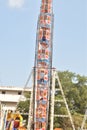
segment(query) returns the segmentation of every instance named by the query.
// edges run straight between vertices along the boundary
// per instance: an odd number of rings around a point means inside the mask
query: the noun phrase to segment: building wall
[[[15,87],[0,87],[0,99],[1,105],[3,110],[7,110],[10,109],[14,110],[16,106],[20,99],[23,101],[23,100],[27,100],[26,99],[22,94],[23,91],[29,92],[32,90],[28,88],[24,90],[23,88]]]

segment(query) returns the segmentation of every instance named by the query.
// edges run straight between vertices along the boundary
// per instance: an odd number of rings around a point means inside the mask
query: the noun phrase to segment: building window
[[[18,95],[21,95],[22,92],[20,91],[19,90]]]
[[[6,94],[6,92],[4,91],[2,91],[2,94]]]

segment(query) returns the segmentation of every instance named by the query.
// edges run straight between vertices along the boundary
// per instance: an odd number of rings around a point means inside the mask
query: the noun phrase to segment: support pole
[[[53,130],[54,122],[54,106],[55,94],[55,70],[53,70],[52,73],[52,85],[51,98],[51,117],[50,126],[50,130]]]

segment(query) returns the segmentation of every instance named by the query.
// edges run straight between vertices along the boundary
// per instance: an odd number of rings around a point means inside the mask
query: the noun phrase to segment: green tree
[[[81,76],[77,74],[77,75],[74,73],[67,71],[63,71],[65,72],[59,72],[58,75],[59,73],[59,77],[61,81],[61,83],[63,87],[64,93],[65,95],[70,109],[78,113],[79,113],[83,114],[86,106],[87,104],[87,77],[85,76]]]
[[[65,72],[60,72],[58,73],[61,83],[63,87],[64,93],[67,100],[68,105],[72,115],[73,115],[74,123],[77,130],[79,126],[80,127],[82,120],[83,115],[84,115],[87,104],[87,77],[85,76],[81,76],[77,74],[67,71],[63,71]],[[67,125],[68,127],[68,122]]]
[[[28,123],[29,110],[30,100],[29,101],[31,93],[29,92],[25,92],[27,93],[23,93],[26,98],[26,100],[24,101],[20,101],[17,106],[17,110],[20,111],[21,115],[22,115],[24,120],[26,120],[26,127]]]

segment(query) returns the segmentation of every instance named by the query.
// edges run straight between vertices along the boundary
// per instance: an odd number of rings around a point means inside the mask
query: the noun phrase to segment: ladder
[[[64,94],[60,80],[58,75],[58,71],[54,69],[53,68],[52,75],[52,86],[51,99],[51,117],[50,130],[53,130],[54,126],[54,117],[57,117],[66,118],[66,117],[70,119],[71,124],[72,128],[72,130],[75,130],[75,128],[72,118],[71,113],[70,113],[68,105]],[[62,114],[54,114],[54,104],[57,102],[64,102],[67,112],[67,115],[65,114],[66,115]],[[55,100],[55,93],[56,91],[60,91],[62,96],[62,100]],[[58,89],[55,89],[55,83],[56,79],[58,82],[58,87],[59,85]]]
[[[87,130],[87,127],[86,129],[84,128],[87,118],[87,110],[86,108],[85,114],[83,120],[81,127],[81,129],[79,130]]]
[[[32,116],[33,112],[33,108],[32,110],[33,106],[33,88],[32,88],[30,100],[29,112],[28,121],[28,128],[27,126],[28,130],[29,130],[33,129],[31,128],[32,126],[33,121],[32,123],[33,120],[33,114]]]

